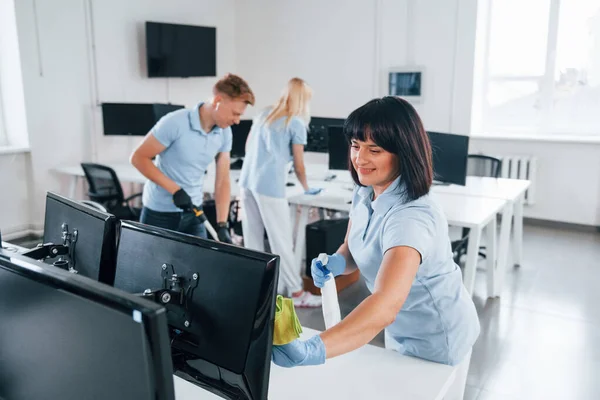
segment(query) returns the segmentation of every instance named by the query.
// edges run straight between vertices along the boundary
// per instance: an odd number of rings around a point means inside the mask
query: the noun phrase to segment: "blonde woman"
[[[310,87],[301,79],[294,78],[289,81],[280,98],[275,105],[266,109],[255,118],[246,144],[246,153],[239,181],[244,215],[242,222],[245,246],[255,250],[264,251],[264,231],[268,235],[271,252],[280,255],[280,273],[278,287],[278,292],[292,298],[296,307],[321,307],[321,298],[304,291],[299,266],[294,265],[291,221],[288,202],[285,197],[286,175],[286,167],[292,159],[295,172],[306,194],[316,194],[321,190],[308,188],[303,158],[304,146],[307,142],[307,127],[310,119],[309,104],[312,94]]]

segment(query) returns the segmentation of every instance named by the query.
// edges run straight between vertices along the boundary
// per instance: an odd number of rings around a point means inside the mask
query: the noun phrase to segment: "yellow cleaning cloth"
[[[293,300],[290,298],[285,298],[279,294],[276,299],[276,307],[274,328],[273,341],[273,345],[282,345],[287,344],[298,338],[299,338],[302,328],[295,311]]]

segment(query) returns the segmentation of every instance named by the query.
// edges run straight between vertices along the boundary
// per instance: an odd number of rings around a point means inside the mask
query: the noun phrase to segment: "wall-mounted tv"
[[[150,22],[146,22],[146,48],[148,77],[216,77],[216,27],[209,27],[197,26]]]

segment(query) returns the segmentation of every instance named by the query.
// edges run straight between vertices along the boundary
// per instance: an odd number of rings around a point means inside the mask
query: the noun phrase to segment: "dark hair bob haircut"
[[[412,201],[428,193],[433,179],[432,154],[430,142],[421,120],[413,106],[403,99],[393,96],[388,96],[381,98],[373,99],[351,113],[344,123],[344,134],[349,144],[353,140],[364,141],[371,140],[380,147],[396,156],[399,162],[401,180],[405,187],[408,199]],[[361,186],[357,173],[353,167],[351,157],[349,157],[349,170],[355,183]]]

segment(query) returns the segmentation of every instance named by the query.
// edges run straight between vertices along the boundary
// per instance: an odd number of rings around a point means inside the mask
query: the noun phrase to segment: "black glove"
[[[189,211],[192,209],[193,205],[192,200],[185,190],[183,189],[179,189],[178,191],[173,194],[173,201],[176,207],[180,208],[185,211]]]
[[[219,241],[230,244],[232,244],[232,241],[229,230],[229,226],[227,222],[220,222],[219,224],[218,222],[218,227],[217,234]]]

